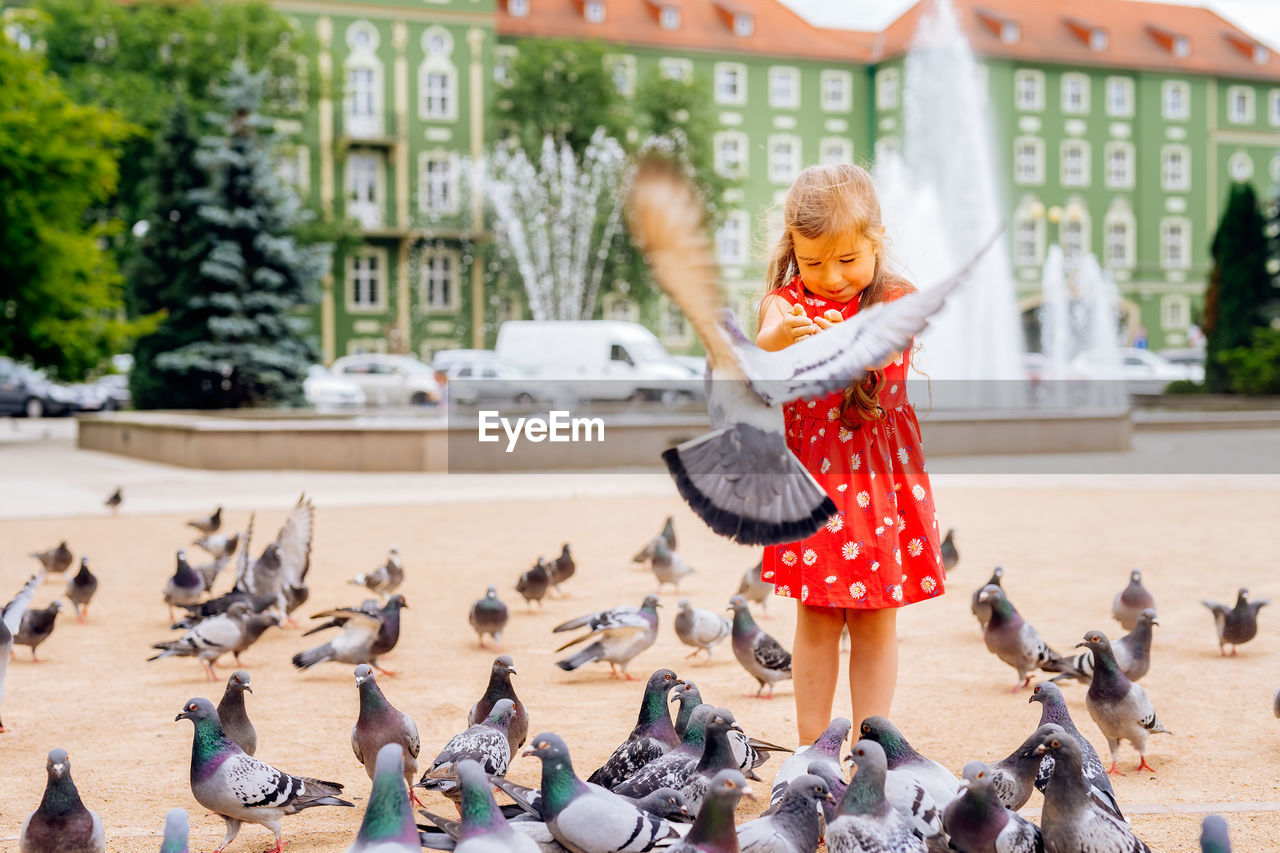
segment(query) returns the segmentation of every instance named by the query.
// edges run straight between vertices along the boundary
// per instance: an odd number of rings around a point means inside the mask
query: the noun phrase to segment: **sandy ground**
[[[1280,514],[1280,491],[1267,487],[1171,486],[1154,481],[1150,488],[936,488],[940,520],[957,529],[962,558],[945,597],[904,610],[901,621],[902,668],[893,717],[916,748],[958,771],[968,759],[1004,757],[1033,730],[1040,710],[1011,688],[1014,672],[985,651],[969,611],[969,594],[999,562],[1012,600],[1061,652],[1094,627],[1116,634],[1109,603],[1133,566],[1143,567],[1160,609],[1152,671],[1143,682],[1172,735],[1152,738],[1148,757],[1158,772],[1117,777],[1115,788],[1137,831],[1156,851],[1194,851],[1203,813],[1226,811],[1239,852],[1280,848],[1277,722],[1271,711],[1280,643],[1276,612],[1262,611],[1262,635],[1233,659],[1220,659],[1203,596],[1229,601],[1242,584],[1259,596],[1280,595],[1275,578],[1275,520]],[[379,562],[389,544],[398,544],[408,566],[406,619],[400,645],[386,662],[401,675],[381,680],[390,701],[416,717],[426,761],[465,724],[466,711],[486,682],[493,651],[479,648],[465,618],[470,602],[493,582],[514,612],[505,642],[518,667],[517,689],[531,711],[531,733],[551,729],[565,735],[584,777],[632,727],[642,686],[610,680],[603,664],[568,674],[555,667],[553,624],[599,607],[638,602],[656,583],[628,558],[674,512],[682,553],[699,570],[680,591],[702,607],[722,607],[756,553],[711,535],[672,493],[665,497],[630,497],[339,509],[318,505],[310,611],[363,598],[345,579]],[[192,815],[192,850],[213,848],[224,826],[195,803],[187,784],[192,725],[173,719],[189,696],[220,697],[224,683],[210,684],[190,658],[145,662],[151,642],[171,638],[161,594],[176,549],[190,543],[181,514],[0,520],[0,597],[8,599],[35,565],[25,554],[67,537],[75,553],[88,553],[102,584],[87,627],[65,613],[34,666],[25,647],[10,667],[3,716],[11,731],[0,736],[0,850],[16,850],[18,827],[42,796],[46,752],[66,747],[82,797],[105,821],[110,851],[155,851],[166,809],[184,805]],[[333,663],[297,673],[288,658],[310,644],[295,630],[276,630],[246,655],[256,690],[247,703],[259,732],[259,757],[287,770],[345,783],[357,809],[316,808],[285,820],[289,851],[336,851],[348,847],[360,822],[369,783],[348,746],[357,703],[350,667]],[[773,742],[795,742],[790,684],[783,682],[774,701],[745,698],[755,687],[724,644],[709,666],[688,666],[670,623],[679,595],[667,593],[658,643],[633,663],[637,677],[664,665],[697,682],[707,700],[732,707],[746,731]],[[550,556],[567,540],[580,566],[564,598],[531,615],[515,604],[514,579],[539,554]],[[789,601],[774,600],[763,626],[790,646],[795,612]],[[1076,686],[1066,692],[1077,724],[1106,753]],[[258,508],[258,548],[284,517],[283,504]],[[267,850],[271,835],[247,824],[231,850]],[[517,758],[509,775],[536,785],[538,761]],[[36,596],[38,606],[63,592],[63,580],[48,581]],[[761,767],[765,797],[776,762]],[[1120,763],[1130,769],[1138,759],[1126,744]],[[847,694],[837,693],[837,713],[847,713]],[[243,527],[247,513],[234,512],[228,523]],[[743,819],[762,808],[746,802]]]

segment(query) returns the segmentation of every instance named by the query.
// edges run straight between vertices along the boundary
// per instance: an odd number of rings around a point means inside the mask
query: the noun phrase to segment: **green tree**
[[[261,113],[266,75],[252,73],[237,61],[224,84],[214,90],[222,102],[221,135],[204,139],[196,160],[210,175],[210,184],[187,195],[197,206],[199,223],[209,242],[196,276],[185,277],[162,294],[169,314],[153,337],[139,342],[138,353],[155,356],[142,368],[164,387],[163,393],[142,403],[187,408],[231,408],[249,405],[300,403],[306,370],[318,357],[314,343],[304,335],[306,320],[300,313],[319,298],[319,283],[328,270],[331,248],[328,244],[302,245],[295,237],[305,215],[295,193],[278,178],[274,156],[273,119]],[[158,261],[175,258],[175,246],[154,246],[149,250]],[[159,344],[178,344],[174,349],[163,349]]]
[[[1253,187],[1246,183],[1233,183],[1226,206],[1211,246],[1214,265],[1206,298],[1206,386],[1213,391],[1229,391],[1230,381],[1228,369],[1218,355],[1224,351],[1248,346],[1255,328],[1262,325],[1263,309],[1270,296],[1270,278],[1267,268],[1267,244],[1264,222]]]
[[[132,129],[117,112],[76,104],[47,70],[42,58],[19,48],[0,33],[0,195],[0,352],[32,361],[64,378],[78,378],[98,365],[117,348],[129,330],[122,318],[121,278],[112,257],[98,246],[118,224],[107,220],[94,221],[88,214],[115,191],[117,179],[116,156]]]

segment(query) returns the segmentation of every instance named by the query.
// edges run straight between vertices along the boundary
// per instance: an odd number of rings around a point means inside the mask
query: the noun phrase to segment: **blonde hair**
[[[859,307],[863,309],[914,288],[907,282],[887,272],[885,255],[886,243],[880,206],[872,177],[866,169],[853,164],[811,165],[799,175],[788,192],[783,205],[784,233],[771,251],[766,276],[766,291],[774,291],[785,286],[800,272],[793,241],[795,233],[809,240],[823,240],[830,252],[840,237],[851,233],[865,239],[871,244],[876,260],[872,281],[859,295]],[[840,419],[855,428],[860,420],[880,420],[885,414],[878,403],[878,395],[885,382],[883,371],[876,370],[845,389]]]

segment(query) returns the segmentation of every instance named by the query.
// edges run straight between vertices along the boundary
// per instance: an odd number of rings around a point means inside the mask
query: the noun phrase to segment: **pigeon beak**
[[[179,713],[175,718],[174,717],[175,721],[179,721],[185,718],[185,713]]]
[[[1078,648],[1086,646],[1085,642],[1082,641],[1076,644],[1075,643],[1075,647]]]
[[[65,770],[66,765],[62,763],[52,765],[52,770],[57,778],[61,778]]]
[[[964,791],[969,789],[971,785],[971,781],[966,778],[962,778],[959,783],[958,791]]]
[[[1041,745],[1037,746],[1033,752],[1033,755],[1040,756],[1047,754],[1048,750],[1042,743]]]
[[[823,799],[829,803],[836,804],[836,800],[833,794],[828,792],[824,795]]]
[[[521,757],[537,757],[538,755],[537,751],[533,749],[527,749],[521,753]]]

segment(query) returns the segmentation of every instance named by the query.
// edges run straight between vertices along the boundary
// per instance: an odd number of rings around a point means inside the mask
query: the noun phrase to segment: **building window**
[[[775,67],[769,68],[769,101],[771,107],[792,109],[799,108],[800,102],[799,69],[792,67]]]
[[[1132,189],[1134,185],[1134,147],[1132,143],[1123,141],[1113,141],[1107,143],[1104,149],[1105,185],[1108,189]]]
[[[1013,261],[1016,266],[1039,266],[1043,261],[1045,235],[1045,221],[1042,214],[1037,217],[1031,212],[1036,202],[1030,202],[1022,205],[1016,213],[1013,238]]]
[[[639,306],[634,300],[618,293],[607,293],[602,298],[602,310],[603,318],[607,320],[630,322],[638,322],[640,318]]]
[[[1078,187],[1088,186],[1090,182],[1090,159],[1089,142],[1079,139],[1068,139],[1061,142],[1060,153],[1060,181],[1063,186]]]
[[[384,255],[376,250],[364,250],[349,256],[347,260],[347,309],[353,311],[379,311],[386,309],[386,294],[384,284]]]
[[[1271,89],[1268,94],[1268,111],[1269,123],[1273,126],[1280,126],[1280,89]]]
[[[494,82],[503,87],[509,87],[514,81],[512,71],[518,52],[516,47],[509,45],[497,45],[494,51]]]
[[[1167,145],[1162,147],[1162,189],[1169,192],[1182,192],[1190,189],[1190,148],[1184,145]]]
[[[1035,185],[1044,183],[1044,158],[1045,148],[1043,139],[1031,137],[1019,137],[1014,140],[1014,156],[1015,182],[1022,185]]]
[[[823,111],[836,112],[850,111],[852,105],[852,75],[847,71],[823,70],[820,76],[820,84],[822,107]]]
[[[799,137],[790,135],[774,135],[768,139],[768,162],[769,180],[774,183],[790,184],[799,173],[801,160],[801,142]]]
[[[1119,77],[1108,77],[1105,84],[1106,88],[1107,115],[1114,117],[1131,117],[1134,112],[1134,82],[1131,78]]]
[[[459,207],[457,155],[447,152],[437,152],[420,154],[420,168],[419,209],[425,214],[457,213]]]
[[[1030,69],[1017,69],[1014,74],[1014,86],[1015,106],[1018,110],[1029,111],[1042,111],[1044,107],[1044,97],[1045,77],[1042,71]]]
[[[369,21],[361,20],[351,24],[346,30],[346,41],[350,52],[346,62],[346,78],[345,117],[346,133],[351,136],[366,137],[382,135],[382,85],[383,67],[377,55],[380,38],[377,30]]]
[[[730,211],[726,216],[716,235],[717,260],[721,265],[741,265],[747,263],[748,251],[748,217],[744,211]]]
[[[895,68],[889,68],[878,71],[875,78],[876,86],[876,107],[881,110],[890,110],[895,109],[899,106],[900,72]]]
[[[1184,294],[1168,294],[1161,297],[1161,325],[1163,330],[1170,331],[1184,331],[1190,326],[1190,298]]]
[[[1090,79],[1086,74],[1072,72],[1061,75],[1061,109],[1064,114],[1087,114],[1090,109],[1089,87]]]
[[[680,307],[664,295],[660,301],[660,321],[659,328],[660,336],[663,340],[677,343],[687,341],[690,335],[690,331],[687,319]]]
[[[1185,218],[1166,218],[1160,222],[1160,264],[1162,268],[1176,270],[1187,269],[1190,265],[1190,221]]]
[[[382,224],[382,208],[379,189],[380,179],[380,157],[376,153],[350,153],[346,160],[347,194],[348,202],[347,213],[359,221],[364,228],[376,228]]]
[[[305,145],[286,145],[281,147],[279,154],[277,173],[283,182],[294,189],[300,197],[304,198],[309,194],[310,174],[310,149]]]
[[[452,69],[441,69],[434,70],[425,70],[425,78],[422,83],[421,117],[430,120],[451,120],[456,118],[456,76]]]
[[[745,134],[735,131],[725,131],[716,133],[714,137],[715,151],[715,166],[717,173],[725,177],[734,178],[745,177],[748,166],[748,144]]]
[[[507,0],[507,13],[513,17],[527,17],[529,13],[529,0]]]
[[[693,78],[693,68],[692,61],[688,59],[666,57],[659,60],[659,71],[661,76],[666,79],[675,80],[686,83],[691,83]]]
[[[1188,83],[1184,81],[1165,81],[1162,85],[1162,115],[1165,120],[1187,120],[1190,116],[1190,88]]]
[[[1103,249],[1103,264],[1109,269],[1132,269],[1135,265],[1135,243],[1136,223],[1131,207],[1119,200],[1110,207],[1104,218],[1103,229],[1104,244]]]
[[[754,23],[753,18],[750,14],[740,13],[734,15],[733,22],[733,30],[735,35],[741,37],[748,37],[752,35],[754,31]]]
[[[681,19],[681,15],[679,7],[673,6],[664,6],[661,10],[659,16],[660,25],[663,29],[670,30],[675,30],[680,27]]]
[[[1228,120],[1233,123],[1240,124],[1251,124],[1255,121],[1254,90],[1248,86],[1230,86],[1227,90]]]
[[[1072,265],[1080,263],[1090,251],[1090,221],[1086,210],[1078,203],[1068,204],[1068,210],[1060,224],[1059,231],[1059,241],[1063,250],[1065,262]]]
[[[1254,175],[1254,162],[1248,153],[1242,150],[1238,150],[1231,155],[1228,161],[1228,172],[1233,181],[1240,182],[1249,182]]]
[[[451,311],[457,308],[459,275],[457,254],[454,250],[436,249],[423,251],[420,264],[420,303],[429,311]]]
[[[605,60],[610,76],[618,93],[625,97],[633,97],[636,89],[636,58],[631,55],[608,55]]]
[[[853,162],[853,145],[851,140],[837,137],[827,137],[820,140],[819,162],[825,165],[849,164]]]
[[[592,23],[603,23],[606,17],[605,12],[605,6],[603,0],[587,0],[584,7],[584,16],[587,22]]]
[[[717,62],[714,67],[715,89],[715,98],[717,103],[732,105],[744,105],[747,100],[747,89],[746,66],[740,63]]]

